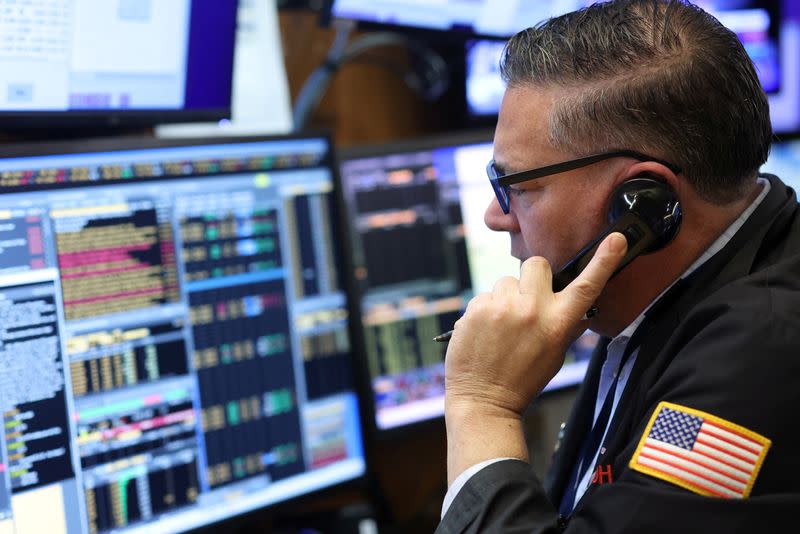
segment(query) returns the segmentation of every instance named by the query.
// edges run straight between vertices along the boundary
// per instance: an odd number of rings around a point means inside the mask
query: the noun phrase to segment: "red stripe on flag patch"
[[[648,448],[676,456],[689,462],[691,462],[720,475],[722,475],[742,484],[747,484],[748,480],[734,474],[728,473],[720,469],[716,468],[708,462],[704,462],[698,459],[694,459],[687,454],[676,451],[671,451],[665,448],[652,445],[647,445],[644,451]],[[747,475],[746,473],[737,469],[738,472]]]

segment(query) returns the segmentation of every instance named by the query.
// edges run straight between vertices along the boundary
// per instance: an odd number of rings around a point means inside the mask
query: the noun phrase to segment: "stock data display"
[[[130,149],[120,145],[105,151],[0,159],[0,287],[0,405],[3,421],[0,451],[0,528],[9,522],[17,532],[173,532],[191,529],[361,476],[364,470],[358,409],[351,375],[347,304],[339,279],[332,178],[327,141],[310,138]]]
[[[178,300],[178,292],[173,243],[168,221],[159,222],[157,212],[150,200],[59,209],[50,211],[56,237],[56,246],[66,318],[70,320],[144,308]]]
[[[73,476],[70,456],[68,415],[65,405],[65,383],[56,312],[55,289],[52,283],[19,285],[0,292],[0,403],[2,409],[5,434],[5,448],[8,452],[8,469],[11,479],[12,490],[33,489]]]
[[[446,344],[432,342],[434,337],[451,329],[474,294],[491,290],[501,276],[518,276],[519,262],[510,256],[508,238],[487,229],[483,222],[483,214],[494,194],[483,169],[492,157],[492,145],[485,139],[478,141],[435,140],[415,148],[373,147],[347,155],[340,167],[353,241],[354,273],[360,293],[366,357],[374,395],[375,422],[378,428],[387,429],[441,416],[444,412],[444,359]],[[593,333],[583,337],[567,351],[564,367],[547,388],[552,389],[574,384],[581,381],[597,338]]]

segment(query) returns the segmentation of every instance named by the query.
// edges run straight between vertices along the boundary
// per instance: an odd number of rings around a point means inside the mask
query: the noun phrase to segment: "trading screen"
[[[329,148],[326,139],[310,138],[103,151],[0,159],[0,385],[0,530],[13,527],[15,533],[173,532],[190,529],[358,477],[364,472],[359,416],[350,370],[347,303],[340,281]]]
[[[484,210],[495,196],[483,169],[492,157],[492,144],[484,141],[439,141],[415,148],[382,147],[366,150],[369,154],[349,154],[340,166],[344,194],[353,237],[354,273],[359,289],[367,364],[374,395],[375,424],[379,429],[387,429],[441,416],[444,412],[444,358],[446,344],[432,342],[433,337],[451,329],[475,293],[490,291],[499,277],[519,275],[519,261],[511,257],[508,237],[488,230],[483,221]],[[564,366],[545,390],[550,390],[580,383],[598,337],[590,332],[568,349]]]

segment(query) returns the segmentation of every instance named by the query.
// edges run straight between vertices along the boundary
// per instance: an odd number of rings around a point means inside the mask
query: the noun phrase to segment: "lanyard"
[[[643,333],[648,330],[641,325],[629,340],[619,364],[613,381],[607,393],[599,414],[589,433],[585,436],[578,454],[578,460],[574,465],[567,485],[559,507],[559,513],[561,517],[566,518],[570,516],[574,507],[578,485],[585,475],[587,470],[591,468],[591,464],[604,436],[611,417],[615,394],[623,368],[638,346]]]

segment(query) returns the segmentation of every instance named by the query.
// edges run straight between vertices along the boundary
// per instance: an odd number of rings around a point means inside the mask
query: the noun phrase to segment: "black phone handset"
[[[627,252],[612,277],[639,255],[654,252],[666,246],[677,234],[683,218],[677,195],[671,187],[664,183],[650,178],[641,177],[629,180],[620,185],[612,195],[608,216],[610,225],[608,229],[588,244],[572,259],[563,266],[553,277],[553,292],[561,291],[579,275],[590,261],[603,239],[613,232],[620,232],[626,237],[628,244]]]
[[[603,239],[613,232],[619,232],[626,236],[628,244],[627,252],[612,277],[639,255],[654,252],[664,247],[677,235],[682,219],[682,212],[677,195],[673,189],[665,183],[647,177],[640,177],[626,181],[617,188],[612,195],[608,216],[610,225],[608,229],[588,244],[553,276],[553,291],[558,292],[562,290],[578,276],[590,261]],[[433,338],[438,342],[447,342],[453,334],[452,330]]]

